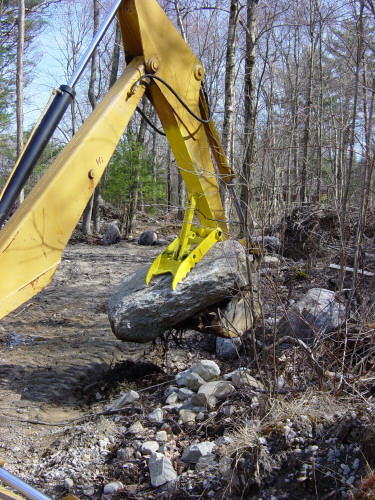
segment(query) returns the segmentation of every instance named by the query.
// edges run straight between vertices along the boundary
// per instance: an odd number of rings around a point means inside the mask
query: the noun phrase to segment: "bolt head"
[[[200,81],[203,79],[204,73],[204,69],[202,65],[198,64],[197,64],[194,69],[194,76],[196,80]]]

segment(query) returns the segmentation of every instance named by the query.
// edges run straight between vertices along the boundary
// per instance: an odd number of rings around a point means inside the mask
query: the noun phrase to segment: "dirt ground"
[[[177,483],[154,488],[150,484],[147,458],[138,451],[144,439],[153,440],[159,428],[147,420],[150,411],[165,404],[164,389],[175,382],[173,374],[190,367],[197,359],[216,359],[223,374],[247,363],[247,350],[243,349],[243,357],[230,362],[218,360],[215,354],[215,339],[210,335],[185,332],[182,345],[175,339],[158,341],[156,346],[124,343],[116,339],[110,328],[107,313],[107,303],[116,286],[124,276],[151,263],[162,250],[162,246],[142,247],[134,242],[122,242],[108,247],[80,242],[68,245],[51,285],[0,322],[0,456],[8,470],[52,497],[60,500],[71,491],[81,499],[124,498],[131,500],[162,498],[182,499],[207,498],[263,500],[297,498],[308,500],[325,498],[340,499],[350,498],[360,480],[368,474],[374,462],[374,407],[371,399],[344,394],[337,399],[329,379],[321,394],[322,384],[294,346],[280,352],[277,375],[287,382],[279,394],[285,394],[285,410],[277,409],[284,399],[270,403],[264,391],[240,390],[192,425],[178,423],[175,414],[164,419],[170,438],[165,453],[173,458],[178,475]],[[184,449],[195,441],[216,440],[228,435],[240,441],[235,452],[217,450],[218,458],[210,470],[200,470],[182,463],[179,457]],[[299,269],[291,265],[284,272],[270,269],[265,281],[272,277],[284,295],[296,299],[305,289],[326,284],[334,278],[322,268],[309,269],[310,282],[293,280],[293,288],[289,282]],[[130,388],[141,393],[138,402],[116,413],[107,412],[111,403]],[[112,481],[122,481],[122,489],[112,497],[103,495],[104,486]],[[263,289],[266,322],[274,309],[272,296]],[[254,426],[256,439],[239,433],[245,422],[246,430]],[[142,424],[140,434],[129,433],[133,423]],[[225,462],[229,457],[233,462],[226,477]]]
[[[37,423],[53,424],[80,416],[83,410],[81,406],[85,399],[86,388],[96,383],[111,366],[128,358],[136,360],[144,356],[145,347],[123,343],[115,338],[110,328],[106,311],[107,302],[112,292],[123,276],[151,262],[160,252],[160,247],[141,247],[134,243],[122,242],[116,245],[107,247],[80,243],[68,246],[63,255],[62,261],[49,287],[0,322],[0,457],[5,461],[7,469],[17,471],[21,462],[26,470],[28,462],[41,456],[55,438],[56,427]]]

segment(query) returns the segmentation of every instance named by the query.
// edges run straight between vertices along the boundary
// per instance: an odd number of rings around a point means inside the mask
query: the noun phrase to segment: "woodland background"
[[[361,245],[366,215],[374,203],[373,159],[374,155],[373,126],[375,77],[374,51],[375,6],[373,0],[300,0],[290,1],[231,0],[161,0],[162,6],[204,65],[206,73],[205,82],[215,122],[228,157],[238,176],[238,192],[247,208],[248,221],[251,228],[266,226],[296,205],[310,203],[324,204],[336,210],[340,220],[341,236],[345,242],[345,219],[354,206],[358,214],[356,244]],[[110,5],[107,0],[99,4],[99,0],[2,0],[0,6],[0,186],[4,183],[31,130],[24,126],[24,91],[30,83],[53,87],[67,81]],[[185,201],[184,187],[166,140],[149,127],[140,116],[136,114],[125,132],[101,183],[101,196],[107,201],[124,210],[124,235],[129,237],[134,230],[134,215],[137,211],[156,212],[164,216],[169,211],[183,208]],[[124,68],[124,61],[118,24],[116,20],[99,47],[77,88],[77,97],[44,154],[26,188],[27,192],[84,121]],[[59,50],[58,61],[66,81],[55,82],[56,74],[40,79],[38,71],[49,48],[43,41],[45,31],[52,32]],[[100,225],[97,203],[88,207],[82,228],[84,232],[99,231]],[[142,101],[143,112],[156,124],[157,119],[150,103]],[[94,213],[92,228],[90,224],[92,209]]]

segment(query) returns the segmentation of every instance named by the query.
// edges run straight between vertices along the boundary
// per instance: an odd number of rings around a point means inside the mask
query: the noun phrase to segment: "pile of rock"
[[[178,425],[194,426],[198,422],[204,420],[207,413],[215,416],[215,407],[229,397],[240,387],[246,385],[254,389],[263,390],[263,385],[249,374],[249,370],[240,368],[222,377],[219,366],[213,360],[203,360],[196,363],[190,368],[180,372],[175,377],[175,385],[170,385],[164,390],[165,404],[155,409],[147,415],[147,420],[156,426],[152,430],[144,428],[140,421],[135,421],[127,431],[135,436],[134,446],[118,450],[117,458],[125,459],[147,457],[151,484],[156,487],[177,479],[178,475],[173,464],[180,460],[185,464],[194,464],[197,471],[202,470],[209,466],[217,466],[214,453],[215,446],[230,443],[228,438],[222,437],[214,441],[194,442],[179,451],[168,420],[168,415],[178,414]],[[139,394],[134,391],[129,391],[111,405],[110,409],[118,409],[139,399]]]

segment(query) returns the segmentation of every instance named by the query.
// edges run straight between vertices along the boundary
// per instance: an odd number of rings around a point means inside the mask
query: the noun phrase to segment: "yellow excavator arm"
[[[156,110],[175,157],[188,191],[187,207],[180,235],[153,263],[147,277],[147,282],[155,275],[167,272],[174,274],[173,289],[215,242],[228,236],[228,232],[217,182],[217,175],[211,160],[213,155],[222,179],[228,183],[235,177],[223,152],[214,124],[209,116],[208,106],[202,90],[203,67],[155,0],[122,0],[115,9],[118,13],[127,64],[124,72],[10,219],[0,231],[0,319],[47,286],[60,262],[61,255],[144,92]],[[0,207],[18,174],[16,166],[0,198]],[[72,88],[63,86],[61,91],[73,95]],[[193,226],[193,214],[198,216],[199,226]]]

